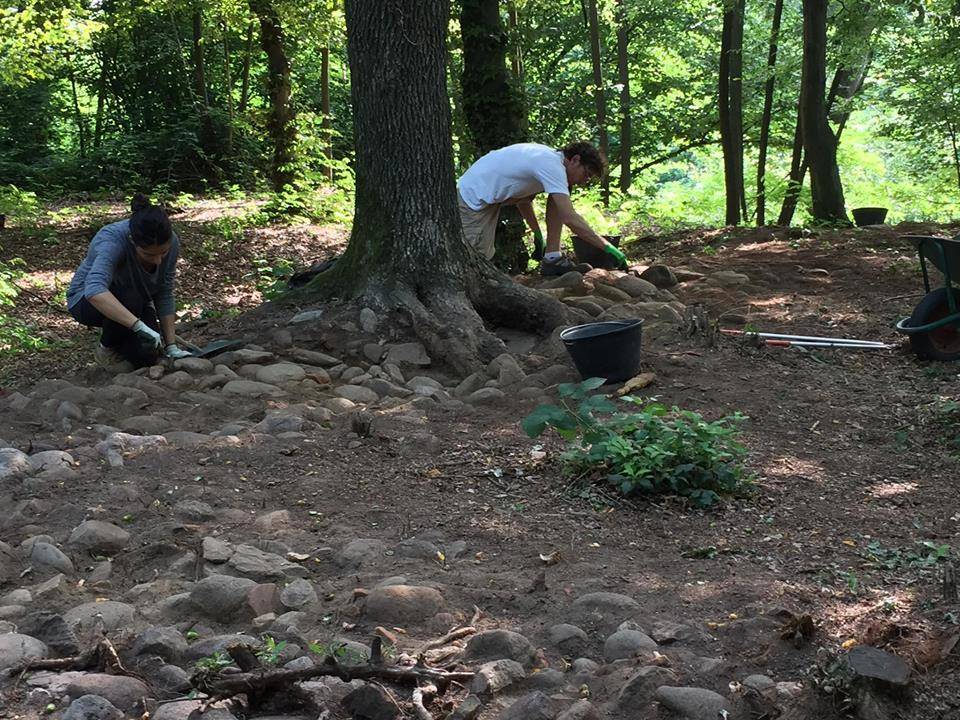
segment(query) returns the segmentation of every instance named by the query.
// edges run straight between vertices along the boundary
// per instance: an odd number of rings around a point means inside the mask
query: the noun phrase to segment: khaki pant
[[[488,206],[478,211],[469,207],[458,193],[459,211],[463,229],[467,242],[476,249],[488,259],[492,259],[495,251],[495,234],[500,212],[500,205],[494,205]]]

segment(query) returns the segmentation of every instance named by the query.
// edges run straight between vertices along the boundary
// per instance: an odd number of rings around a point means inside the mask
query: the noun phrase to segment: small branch
[[[442,647],[453,641],[475,634],[478,630],[470,625],[452,630],[441,638],[435,639],[427,642],[422,645],[413,653],[414,657],[418,657],[430,650]]]
[[[433,720],[433,715],[425,708],[425,698],[431,698],[437,694],[437,688],[432,685],[428,685],[421,687],[417,687],[412,694],[412,700],[414,713],[418,720]]]

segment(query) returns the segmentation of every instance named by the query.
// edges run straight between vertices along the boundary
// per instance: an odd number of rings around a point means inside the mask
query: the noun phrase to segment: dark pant
[[[107,318],[87,300],[84,296],[70,311],[74,318],[83,325],[103,328],[100,341],[103,346],[118,353],[137,367],[142,367],[154,364],[159,356],[156,348],[145,344],[139,336],[127,327]],[[145,297],[134,288],[111,288],[110,291],[124,307],[145,324],[159,332],[159,322],[151,298]]]

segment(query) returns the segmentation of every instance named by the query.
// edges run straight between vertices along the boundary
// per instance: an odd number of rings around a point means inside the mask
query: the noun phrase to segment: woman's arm
[[[120,301],[108,290],[87,298],[91,305],[107,318],[116,322],[130,329],[137,322],[138,318],[119,302]]]
[[[175,323],[176,317],[173,313],[169,315],[161,316],[159,319],[160,327],[164,346],[167,346],[176,342],[175,333]]]

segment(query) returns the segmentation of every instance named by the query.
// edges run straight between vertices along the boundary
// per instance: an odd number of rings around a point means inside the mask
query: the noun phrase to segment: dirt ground
[[[701,624],[713,634],[700,651],[725,659],[729,676],[761,671],[778,679],[810,682],[817,657],[853,643],[875,644],[910,659],[916,674],[912,699],[896,711],[904,718],[960,717],[960,651],[937,653],[960,633],[960,603],[942,597],[940,579],[945,560],[930,555],[944,546],[954,562],[960,552],[960,464],[955,453],[960,430],[946,403],[957,398],[958,365],[918,362],[891,325],[921,298],[921,280],[912,251],[898,236],[911,231],[954,235],[960,228],[910,225],[819,232],[795,238],[773,228],[684,231],[628,245],[630,260],[706,272],[725,270],[746,274],[750,282],[725,288],[689,282],[672,291],[685,305],[701,301],[722,326],[885,341],[897,347],[877,352],[759,348],[738,339],[664,336],[644,345],[644,370],[657,374],[647,393],[712,420],[737,411],[747,416],[742,437],[756,481],[754,491],[704,512],[673,498],[619,502],[600,489],[572,491],[557,463],[559,439],[529,440],[518,425],[533,405],[520,401],[459,413],[437,408],[423,411],[416,425],[407,417],[379,416],[372,437],[358,440],[342,419],[295,446],[282,441],[213,450],[163,449],[141,455],[117,484],[106,469],[88,466],[68,488],[4,493],[12,507],[31,499],[44,532],[60,536],[86,517],[129,518],[125,525],[143,549],[114,562],[116,592],[153,578],[173,553],[198,541],[192,527],[174,519],[170,507],[179,500],[200,499],[220,511],[235,510],[239,528],[255,513],[287,508],[295,520],[274,538],[311,555],[356,537],[392,542],[423,535],[466,541],[467,561],[397,560],[396,571],[445,584],[447,601],[467,614],[477,604],[491,625],[522,628],[529,637],[558,622],[571,598],[593,591],[621,592],[638,600],[649,618]],[[301,266],[339,251],[347,239],[343,227],[248,229],[239,238],[201,242],[217,209],[199,208],[174,218],[184,243],[178,295],[190,304],[186,333],[200,339],[234,334],[261,338],[298,308],[260,308],[261,297],[249,275],[254,257],[288,257]],[[28,257],[29,274],[15,312],[56,336],[55,348],[4,358],[0,379],[5,390],[24,389],[43,377],[72,377],[88,363],[90,336],[52,309],[57,292],[82,257],[92,228],[120,208],[106,205],[81,221],[59,227],[54,240],[41,241],[5,232],[2,253]],[[813,618],[817,635],[799,648],[772,641],[760,643],[742,624],[777,607]],[[371,574],[334,572],[319,564],[311,577],[330,595],[330,612],[348,617],[352,588],[372,582]],[[9,442],[59,445],[51,434],[0,413],[0,436]],[[314,337],[304,347],[336,354],[344,349],[337,338]],[[7,522],[0,538],[14,545],[23,540],[24,528]],[[562,561],[545,569],[538,555],[556,551]],[[828,717],[834,713],[826,701],[805,717]]]

